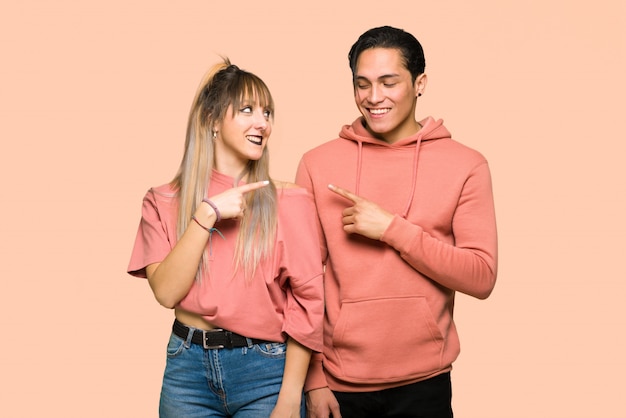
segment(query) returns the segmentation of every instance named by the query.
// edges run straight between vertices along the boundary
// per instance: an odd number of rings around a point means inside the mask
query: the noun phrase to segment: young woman
[[[233,65],[227,59],[210,70],[200,84],[190,112],[184,154],[178,173],[169,184],[149,189],[143,201],[142,216],[128,271],[133,276],[146,277],[158,302],[175,311],[175,321],[167,349],[167,360],[160,401],[160,417],[297,417],[303,414],[302,390],[311,352],[322,350],[323,291],[321,263],[313,200],[304,188],[270,180],[267,142],[271,133],[274,104],[268,88],[260,78]]]

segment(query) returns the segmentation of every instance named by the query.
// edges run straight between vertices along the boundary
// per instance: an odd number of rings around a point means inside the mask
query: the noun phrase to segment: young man
[[[305,153],[298,168],[297,182],[311,191],[316,201],[325,265],[325,349],[312,360],[306,385],[308,409],[311,417],[411,417],[452,418],[450,370],[459,353],[460,345],[453,318],[454,296],[457,291],[482,299],[488,297],[495,285],[497,264],[497,239],[490,173],[486,160],[481,154],[453,140],[441,121],[430,117],[418,121],[415,116],[416,100],[424,93],[427,82],[423,49],[414,36],[400,29],[382,26],[365,32],[350,49],[349,58],[353,76],[355,102],[362,116],[341,130],[340,137]]]

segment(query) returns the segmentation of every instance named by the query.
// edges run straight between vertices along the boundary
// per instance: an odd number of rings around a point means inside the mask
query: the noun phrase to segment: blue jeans
[[[286,343],[275,343],[251,344],[247,347],[228,349],[205,349],[199,345],[191,343],[191,332],[186,340],[172,334],[167,347],[167,360],[162,387],[159,412],[161,418],[180,418],[221,417],[254,418],[268,417],[276,404],[284,370],[286,351]],[[304,398],[300,412],[304,418]]]

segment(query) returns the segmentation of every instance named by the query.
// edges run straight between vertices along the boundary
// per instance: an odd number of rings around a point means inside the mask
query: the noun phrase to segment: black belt
[[[230,349],[240,347],[248,347],[248,339],[254,344],[269,343],[265,340],[247,338],[241,335],[226,330],[220,329],[207,330],[194,329],[191,341],[195,344],[201,345],[206,349],[219,349],[226,348]],[[175,320],[173,326],[173,333],[179,337],[185,339],[188,337],[190,328],[186,326],[177,320]]]

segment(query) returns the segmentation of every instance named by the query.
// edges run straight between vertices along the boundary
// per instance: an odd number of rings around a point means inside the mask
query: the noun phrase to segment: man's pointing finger
[[[329,189],[337,194],[346,198],[352,201],[352,202],[357,203],[360,198],[360,197],[340,187],[330,184],[328,186]]]

